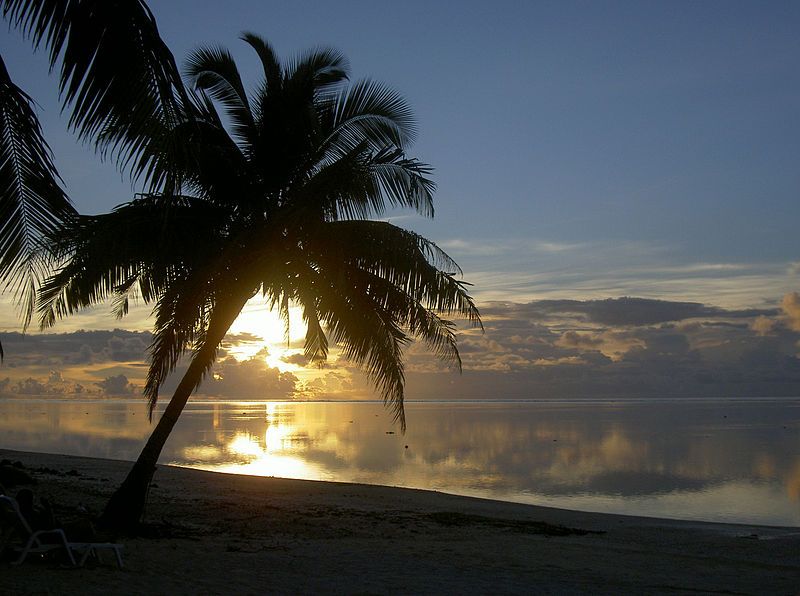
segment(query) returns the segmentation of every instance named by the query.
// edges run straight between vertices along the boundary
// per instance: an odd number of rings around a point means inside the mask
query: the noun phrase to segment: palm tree
[[[185,353],[191,349],[189,366],[135,465],[106,508],[103,518],[108,525],[131,527],[139,521],[157,459],[184,406],[213,363],[221,341],[247,301],[257,294],[288,321],[289,305],[299,305],[306,325],[305,354],[312,363],[326,360],[331,344],[366,371],[405,430],[403,348],[414,336],[422,339],[441,357],[460,367],[454,324],[442,316],[458,315],[480,326],[480,317],[453,261],[433,243],[412,232],[376,219],[392,207],[405,207],[433,217],[431,168],[405,154],[415,132],[412,114],[404,100],[388,87],[370,80],[347,84],[347,63],[342,55],[331,49],[313,50],[284,67],[266,41],[250,33],[241,37],[259,55],[264,76],[253,94],[248,94],[231,55],[222,48],[202,48],[190,55],[185,72],[190,86],[178,89],[169,114],[155,108],[131,168],[148,182],[149,191],[106,215],[77,217],[52,237],[54,253],[65,265],[43,285],[39,307],[44,327],[84,307],[113,298],[119,317],[127,312],[129,296],[136,293],[154,306],[155,326],[145,389],[152,416],[161,385]],[[106,132],[112,139],[118,135],[112,124]]]
[[[65,107],[71,107],[70,125],[84,141],[95,142],[99,150],[115,153],[123,161],[137,152],[148,135],[147,127],[154,109],[167,116],[173,111],[171,104],[182,84],[173,57],[161,39],[151,12],[142,0],[0,0],[3,17],[29,37],[36,48],[44,46],[48,51],[51,70],[60,64],[59,87]],[[41,257],[43,237],[54,231],[60,223],[73,217],[75,212],[64,191],[33,107],[33,100],[12,82],[4,63],[0,57],[0,286],[0,290],[11,289],[19,300],[25,327],[30,320],[36,289],[47,272],[47,264]]]
[[[12,290],[22,306],[22,315],[25,326],[29,323],[39,282],[46,271],[43,261],[38,257],[43,236],[55,231],[59,222],[74,215],[74,211],[60,184],[49,147],[44,138],[30,97],[12,82],[4,63],[0,57],[0,284]],[[4,354],[0,345],[0,360]]]

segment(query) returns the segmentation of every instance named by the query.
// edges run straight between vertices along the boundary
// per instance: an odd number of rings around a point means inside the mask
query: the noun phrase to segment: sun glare
[[[281,417],[277,415],[277,408],[275,404],[266,404],[265,419],[267,423],[263,438],[248,432],[237,432],[225,447],[225,451],[236,460],[221,465],[211,466],[210,469],[223,472],[263,476],[273,476],[287,478],[314,478],[321,479],[327,476],[320,467],[308,462],[295,451],[292,440],[299,430],[296,426],[281,421]]]
[[[285,323],[277,311],[268,309],[265,305],[256,300],[252,300],[247,303],[237,319],[233,323],[229,331],[230,334],[238,334],[247,333],[259,336],[266,344],[286,346],[287,342]],[[302,311],[300,307],[289,307],[289,342],[301,341],[305,337],[306,326],[302,318]]]
[[[252,335],[252,339],[240,338],[231,345],[227,351],[238,360],[246,360],[255,356],[266,348],[267,354],[265,358],[267,365],[285,372],[296,372],[300,367],[284,360],[289,356],[302,352],[302,342],[305,336],[306,328],[300,307],[289,307],[289,334],[287,339],[286,324],[277,311],[271,310],[254,298],[247,304],[229,330],[229,335]]]

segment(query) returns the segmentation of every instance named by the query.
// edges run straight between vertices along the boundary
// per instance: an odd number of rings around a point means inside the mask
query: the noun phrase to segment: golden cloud
[[[795,331],[800,331],[800,293],[795,292],[785,294],[781,303],[781,307],[787,320],[787,323],[790,328]]]
[[[751,324],[750,329],[760,336],[765,336],[770,334],[773,330],[775,325],[775,321],[763,315],[759,315]]]

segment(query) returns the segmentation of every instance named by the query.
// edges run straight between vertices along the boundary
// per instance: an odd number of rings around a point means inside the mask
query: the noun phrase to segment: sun
[[[270,310],[256,299],[251,299],[242,310],[238,317],[231,326],[229,332],[231,334],[248,333],[259,336],[266,343],[272,345],[287,344],[286,329],[285,323],[276,310]],[[289,342],[302,341],[306,333],[306,326],[302,318],[302,311],[300,307],[293,306],[289,307]]]
[[[302,352],[302,342],[305,338],[306,328],[300,307],[289,306],[289,335],[287,339],[285,322],[276,311],[271,310],[257,299],[251,299],[229,329],[229,335],[248,334],[255,336],[252,341],[244,340],[234,343],[227,351],[238,360],[245,360],[253,357],[265,348],[269,351],[265,361],[270,367],[277,368],[283,372],[296,371],[299,367],[284,360],[287,356]]]

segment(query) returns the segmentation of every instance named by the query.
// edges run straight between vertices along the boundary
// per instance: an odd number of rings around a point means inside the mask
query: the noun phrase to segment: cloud
[[[602,338],[590,334],[575,332],[577,331],[567,331],[559,338],[557,343],[565,347],[574,348],[580,348],[597,349],[605,343]]]
[[[1,393],[25,395],[65,395],[79,393],[88,393],[110,395],[136,395],[143,384],[147,369],[147,347],[153,338],[149,332],[135,332],[117,329],[109,331],[77,331],[73,333],[24,335],[17,333],[4,334],[2,338],[9,380],[0,389]],[[297,379],[292,375],[267,366],[261,354],[251,359],[240,362],[229,356],[218,361],[213,370],[219,378],[208,377],[197,392],[224,398],[255,398],[262,399],[290,397],[294,392]],[[161,388],[162,397],[174,391],[188,364],[184,358]],[[240,334],[226,339],[227,343],[253,340],[252,335]]]
[[[21,395],[37,395],[56,394],[61,392],[56,390],[51,386],[36,379],[29,377],[18,382],[12,392]]]
[[[274,399],[289,398],[294,394],[298,380],[296,376],[290,373],[282,373],[279,369],[268,367],[262,358],[256,357],[241,362],[232,357],[228,357],[214,365],[212,373],[201,386],[199,392],[206,395],[218,397],[248,399]]]
[[[149,333],[145,339],[145,334],[137,334],[123,337],[115,336],[108,339],[106,347],[110,359],[118,362],[140,360],[147,350],[149,343]]]
[[[49,333],[35,334],[5,333],[2,337],[8,365],[14,367],[36,366],[56,368],[105,362],[141,362],[146,358],[147,348],[152,340],[152,335],[148,332],[135,332],[118,329],[101,331],[79,331],[68,333],[53,334]]]
[[[568,365],[573,365],[586,364],[585,360],[578,356],[565,356],[554,359],[546,359],[544,358],[533,361],[534,366],[545,366]]]
[[[413,343],[405,350],[409,398],[525,398],[530,397],[800,395],[800,362],[797,345],[800,338],[800,294],[789,293],[771,302],[781,308],[729,309],[698,302],[659,300],[634,297],[589,300],[557,299],[524,302],[493,302],[481,306],[486,332],[470,328],[459,329],[458,341],[464,372],[462,376],[434,357],[423,343]],[[129,394],[144,383],[149,333],[114,330],[24,336],[6,333],[2,339],[8,356],[0,391],[5,394],[54,395],[77,393]],[[298,396],[377,396],[372,386],[351,364],[333,359],[324,370],[308,370],[293,375],[267,365],[263,351],[244,361],[232,357],[235,342],[253,342],[251,336],[240,335],[226,339],[230,352],[219,360],[201,386],[198,393],[225,399],[288,399]],[[188,366],[184,359],[162,389],[162,396],[170,395]],[[307,364],[301,353],[285,356],[284,361],[301,366]]]
[[[355,389],[359,388],[352,375],[337,371],[331,371],[310,381],[307,385],[307,389],[311,390],[316,394],[324,397],[328,397],[351,392]]]
[[[776,322],[772,319],[763,315],[760,315],[754,319],[750,326],[750,327],[757,335],[762,336],[769,335],[774,329]]]
[[[240,333],[230,333],[225,336],[224,341],[228,343],[255,342],[259,342],[264,339],[260,336],[252,333],[246,332]]]
[[[287,363],[296,365],[302,367],[306,367],[309,363],[309,359],[302,353],[294,353],[285,356],[281,358],[282,361]]]
[[[800,391],[800,360],[797,356],[798,333],[789,323],[788,313],[800,313],[800,297],[791,296],[784,300],[783,319],[778,309],[728,309],[699,303],[632,298],[593,300],[547,300],[524,303],[494,302],[482,308],[486,333],[482,336],[469,331],[459,338],[465,373],[460,376],[434,370],[421,351],[408,361],[409,395],[418,398],[446,395],[454,398],[621,397],[797,395]],[[754,335],[755,329],[771,332]]]
[[[627,330],[616,331],[612,330],[604,330],[600,332],[588,331],[565,331],[556,342],[556,346],[583,351],[590,351],[595,350],[614,360],[619,360],[634,347],[644,347],[645,343],[637,334]]]
[[[455,255],[467,274],[466,278],[474,284],[473,295],[481,301],[498,300],[512,300],[519,302],[542,298],[569,299],[576,297],[600,299],[610,296],[646,296],[663,300],[704,302],[712,295],[717,305],[729,308],[762,304],[771,296],[792,291],[797,285],[796,267],[786,262],[761,263],[755,262],[676,262],[677,247],[633,242],[624,243],[554,244],[548,252],[548,242],[524,241],[502,239],[495,241],[481,241],[491,246],[502,246],[503,250],[495,251],[460,252]]]
[[[28,396],[66,396],[84,393],[85,389],[82,384],[72,383],[64,379],[58,371],[53,371],[45,378],[26,377],[13,381],[8,376],[0,382],[0,394]]]
[[[95,383],[101,390],[104,394],[111,395],[127,395],[131,394],[136,390],[135,386],[131,385],[125,375],[120,374],[113,376],[107,377],[102,381]]]
[[[558,242],[538,241],[533,244],[535,250],[548,253],[560,253],[577,250],[585,247],[585,244],[579,243],[564,243]]]
[[[589,322],[612,326],[639,326],[678,321],[695,318],[746,318],[768,314],[775,314],[775,309],[754,309],[728,310],[693,302],[684,302],[628,297],[597,300],[545,300],[533,301],[526,304],[502,303],[490,303],[489,307],[482,310],[488,317],[511,310],[520,315],[539,320],[558,314],[579,315]]]
[[[781,304],[781,308],[786,318],[790,328],[795,331],[800,331],[800,294],[796,292],[791,292],[784,295]]]

